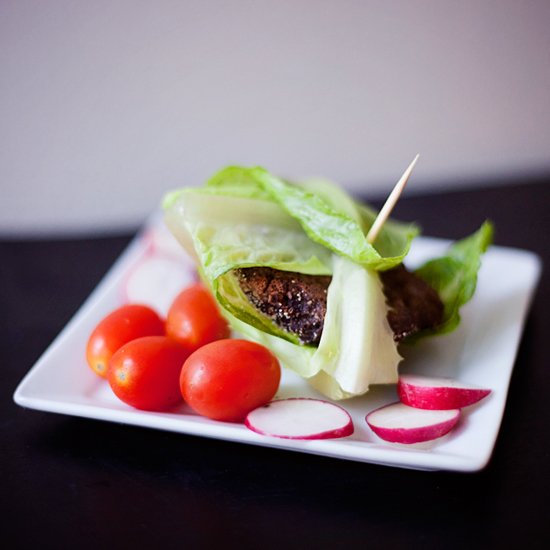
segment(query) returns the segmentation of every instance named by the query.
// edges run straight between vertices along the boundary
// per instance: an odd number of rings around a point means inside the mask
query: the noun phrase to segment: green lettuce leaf
[[[196,256],[208,281],[214,281],[229,270],[243,267],[262,266],[314,275],[326,275],[331,273],[331,251],[308,239],[298,223],[273,202],[254,198],[220,195],[209,190],[190,188],[171,195],[165,205],[165,220],[169,228],[183,246]]]
[[[292,184],[271,174],[261,167],[248,168],[230,167],[221,171],[207,182],[207,187],[220,194],[229,195],[234,193],[262,199],[269,198],[276,203],[293,218],[297,220],[309,238],[332,251],[368,268],[378,270],[388,269],[401,263],[408,252],[412,241],[418,234],[418,229],[415,225],[390,222],[383,229],[374,247],[366,241],[366,233],[376,217],[376,211],[355,202],[338,187],[324,180],[309,180],[301,184]]]
[[[448,333],[455,329],[460,322],[459,309],[473,297],[477,283],[477,276],[481,262],[481,257],[493,240],[493,226],[490,222],[486,221],[477,232],[453,244],[444,256],[429,261],[414,272],[437,291],[444,305],[444,317],[443,322],[437,329],[420,334],[420,336]]]

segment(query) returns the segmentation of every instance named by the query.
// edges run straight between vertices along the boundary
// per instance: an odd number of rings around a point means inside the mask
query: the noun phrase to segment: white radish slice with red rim
[[[460,416],[460,409],[438,411],[418,409],[399,403],[394,403],[380,408],[373,411],[366,416],[367,423],[376,435],[386,441],[404,444],[411,444],[429,441],[439,438],[451,431],[458,421]]]
[[[136,303],[150,306],[162,315],[166,315],[174,299],[184,288],[197,281],[198,277],[194,266],[189,262],[182,261],[170,256],[148,254],[130,270],[123,286],[125,302]]]
[[[275,400],[250,412],[245,419],[245,425],[251,430],[259,434],[287,439],[304,440],[342,438],[353,434],[354,428],[351,417],[343,408],[326,401],[309,398],[288,398],[290,399]]]
[[[400,375],[398,383],[398,394],[402,403],[416,408],[434,410],[445,410],[462,408],[478,402],[492,391],[446,378],[437,378],[410,374],[412,375]]]

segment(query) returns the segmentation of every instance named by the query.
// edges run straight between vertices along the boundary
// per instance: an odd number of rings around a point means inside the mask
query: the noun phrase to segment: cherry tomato
[[[145,336],[164,335],[164,323],[160,316],[150,307],[132,304],[123,306],[115,310],[101,320],[92,333],[87,343],[86,356],[89,365],[99,376],[106,377],[108,362],[116,351],[123,345],[134,339]]]
[[[139,409],[153,411],[161,411],[169,409],[183,402],[179,387],[179,377],[183,364],[189,355],[185,347],[168,337],[164,336],[149,336],[136,339],[124,345],[114,354],[109,363],[107,378],[112,389],[116,396],[128,405]]]
[[[222,316],[216,303],[208,289],[202,283],[197,283],[183,290],[176,298],[172,304],[167,315],[166,326],[166,334],[184,345],[191,351],[195,350],[208,343],[229,337],[230,331],[228,324]]]
[[[281,373],[280,365],[276,357],[264,346],[244,340],[224,339],[208,344],[191,354],[184,364],[180,375],[180,387],[184,400],[198,413],[212,419],[233,422],[242,421],[248,412],[270,401],[278,389]]]

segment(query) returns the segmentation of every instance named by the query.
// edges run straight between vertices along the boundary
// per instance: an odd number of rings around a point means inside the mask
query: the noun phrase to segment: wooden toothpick
[[[366,239],[369,244],[373,244],[376,240],[381,229],[397,202],[405,186],[419,157],[418,153],[394,187],[376,218],[367,234]]]

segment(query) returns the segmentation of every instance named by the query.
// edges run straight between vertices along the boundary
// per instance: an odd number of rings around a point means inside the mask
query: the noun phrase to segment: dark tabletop
[[[405,548],[545,548],[550,539],[550,398],[550,365],[548,352],[550,287],[544,271],[524,332],[514,371],[501,429],[490,465],[478,473],[423,472],[359,463],[22,409],[11,399],[16,386],[86,298],[133,236],[129,235],[47,240],[0,239],[0,277],[1,467],[0,510],[2,541],[13,541],[6,548],[273,548],[324,547]],[[402,198],[394,214],[395,218],[420,222],[426,235],[458,239],[475,230],[486,217],[496,223],[496,244],[531,249],[542,258],[545,268],[550,262],[550,178],[433,195],[410,195]]]

